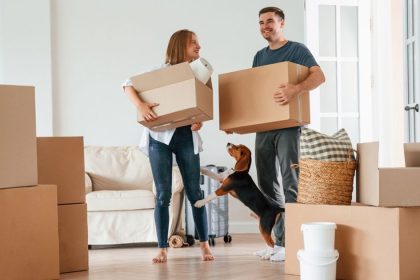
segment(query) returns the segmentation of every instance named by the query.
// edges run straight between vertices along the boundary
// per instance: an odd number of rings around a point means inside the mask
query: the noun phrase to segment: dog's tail
[[[279,212],[285,212],[285,210],[284,205],[283,205],[264,193],[264,192],[261,191],[261,192],[265,198],[266,198],[269,203],[271,207]]]

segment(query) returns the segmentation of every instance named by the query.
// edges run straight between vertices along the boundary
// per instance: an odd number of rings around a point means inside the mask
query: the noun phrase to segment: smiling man
[[[300,126],[256,133],[255,148],[257,174],[259,186],[264,193],[282,206],[282,185],[286,202],[296,202],[298,190],[298,169],[291,169],[290,165],[298,162],[299,152]],[[281,105],[287,104],[301,92],[313,90],[325,81],[323,72],[306,46],[300,43],[287,40],[282,32],[285,25],[285,16],[283,11],[276,7],[266,7],[259,11],[259,21],[260,31],[264,39],[268,41],[268,46],[257,52],[253,61],[253,67],[261,66],[285,61],[289,61],[309,67],[309,75],[305,80],[298,84],[279,83],[277,89],[273,89],[273,101]],[[285,260],[284,215],[274,225],[275,245],[274,249],[268,248],[254,253],[265,259],[273,261],[281,261]],[[283,180],[281,186],[278,180],[279,174]],[[280,174],[277,173],[280,168]]]

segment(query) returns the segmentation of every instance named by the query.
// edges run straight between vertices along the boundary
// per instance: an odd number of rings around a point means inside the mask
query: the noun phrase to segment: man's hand
[[[146,122],[147,121],[153,121],[157,119],[158,117],[156,114],[152,109],[160,104],[156,103],[141,103],[138,108],[138,110]]]
[[[199,131],[197,130],[201,129],[202,126],[202,122],[196,122],[198,123],[193,123],[191,126],[191,130],[194,131]]]
[[[286,83],[284,83],[279,85],[273,96],[275,102],[281,105],[285,105],[289,103],[299,92],[300,91],[298,87],[298,86],[292,84]]]

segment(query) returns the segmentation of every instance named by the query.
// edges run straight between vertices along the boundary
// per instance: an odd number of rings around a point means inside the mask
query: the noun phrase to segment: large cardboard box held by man
[[[378,156],[379,150],[379,142],[372,142],[370,143],[361,143],[357,145],[359,160],[359,165],[357,195],[357,201],[364,204],[388,207],[420,206],[420,167],[379,168],[378,165],[379,160]],[[410,156],[407,151],[406,156]]]
[[[0,144],[0,188],[18,187],[36,185],[38,184],[37,177],[36,133],[35,104],[35,96],[34,87],[24,86],[0,85],[0,127],[1,131]]]
[[[300,226],[304,223],[325,221],[337,223],[335,234],[335,247],[339,253],[337,264],[337,278],[361,280],[371,279],[392,280],[418,279],[420,274],[420,207],[400,208],[389,208],[369,206],[359,204],[346,206],[342,205],[316,205],[292,203],[286,203],[286,221],[285,228],[286,252],[285,273],[299,275],[299,263],[297,257],[297,251],[304,248],[303,237]]]
[[[84,202],[83,204],[76,204],[58,205],[58,212],[59,242],[60,264],[60,273],[88,270],[88,246],[87,215],[87,206]]]
[[[38,179],[40,184],[53,184],[57,185],[58,204],[85,203],[84,150],[83,137],[37,137],[38,169]]]
[[[4,189],[0,189],[0,279],[59,279],[59,258],[58,235],[57,204],[57,199],[56,186],[52,185],[35,185],[37,186]]]
[[[185,62],[135,76],[130,78],[134,87],[139,93],[142,101],[150,103],[158,103],[159,105],[153,108],[154,112],[158,115],[158,119],[154,121],[145,121],[142,116],[138,113],[138,121],[143,125],[155,131],[162,131],[171,128],[179,127],[191,124],[197,122],[201,122],[213,119],[213,95],[211,85],[211,81],[206,85],[196,79],[188,62]]]
[[[296,84],[304,80],[308,75],[308,68],[304,66],[289,62],[283,62],[224,74],[219,75],[219,96],[220,130],[234,132],[239,134],[257,132],[304,125],[310,123],[310,115],[309,92],[304,92],[293,99],[286,105],[280,105],[274,102],[273,96],[279,85],[287,82],[292,84]]]

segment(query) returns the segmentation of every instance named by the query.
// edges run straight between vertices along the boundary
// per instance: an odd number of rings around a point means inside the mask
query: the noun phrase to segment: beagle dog
[[[276,221],[281,217],[281,213],[284,212],[284,208],[281,207],[274,202],[260,191],[249,174],[249,170],[251,165],[251,152],[245,145],[234,145],[228,142],[227,147],[228,152],[236,161],[236,163],[232,173],[223,179],[218,175],[208,171],[204,174],[221,182],[221,186],[213,193],[201,200],[199,200],[193,205],[196,207],[202,207],[208,202],[220,196],[229,194],[238,199],[256,214],[259,219],[259,229],[262,236],[268,246],[272,248],[274,247],[274,242],[271,236],[272,229]]]

